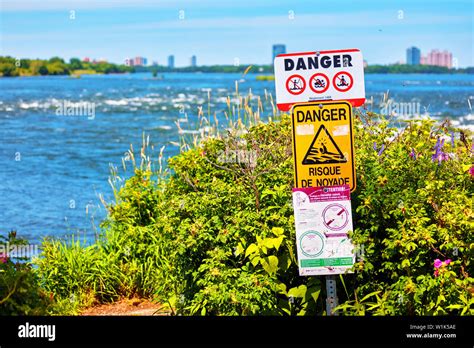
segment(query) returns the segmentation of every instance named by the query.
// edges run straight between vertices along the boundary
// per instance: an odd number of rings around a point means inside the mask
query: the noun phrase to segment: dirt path
[[[80,315],[87,316],[138,316],[167,315],[169,314],[165,310],[161,309],[161,305],[158,304],[145,299],[139,299],[135,298],[133,299],[123,299],[110,304],[104,304],[88,308],[83,311]]]

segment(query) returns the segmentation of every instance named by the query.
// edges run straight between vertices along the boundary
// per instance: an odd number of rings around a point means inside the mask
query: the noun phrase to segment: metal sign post
[[[337,313],[334,313],[334,308],[338,306],[338,301],[336,289],[336,280],[335,275],[327,275],[326,278],[326,290],[327,294],[326,305],[326,311],[328,316],[337,316]]]

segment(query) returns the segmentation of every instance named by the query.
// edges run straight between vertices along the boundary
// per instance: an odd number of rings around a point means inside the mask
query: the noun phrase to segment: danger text
[[[330,109],[332,110],[324,109],[316,109],[308,110],[305,112],[298,109],[296,113],[298,123],[304,122],[329,121],[334,121],[347,120],[346,108],[339,108],[337,109]]]

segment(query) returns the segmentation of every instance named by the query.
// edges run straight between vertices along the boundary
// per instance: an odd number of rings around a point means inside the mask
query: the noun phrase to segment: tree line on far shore
[[[8,56],[6,57],[0,57],[0,76],[6,76],[10,77],[21,76],[59,75],[65,75],[89,73],[89,74],[100,73],[106,74],[113,73],[118,73],[133,72],[133,68],[128,66],[115,64],[107,62],[84,62],[77,58],[71,58],[68,63],[63,59],[59,57],[53,57],[48,60],[38,59],[18,59]]]
[[[158,73],[175,72],[192,72],[215,73],[242,73],[245,71],[252,73],[269,74],[273,74],[273,65],[253,65],[250,67],[246,65],[219,65],[171,68],[159,65],[147,66],[137,66],[133,67],[101,61],[99,62],[86,62],[82,61],[78,58],[71,58],[68,63],[63,59],[59,57],[53,57],[48,60],[38,59],[18,59],[8,56],[4,57],[0,56],[0,76],[10,77],[21,76],[92,74],[98,73],[100,74],[119,73],[152,72],[155,77]],[[365,68],[365,73],[369,74],[373,73],[388,74],[416,73],[437,74],[456,74],[460,73],[474,74],[474,67],[460,68],[457,69],[437,66],[423,65],[416,65],[397,64],[393,65],[371,65]]]

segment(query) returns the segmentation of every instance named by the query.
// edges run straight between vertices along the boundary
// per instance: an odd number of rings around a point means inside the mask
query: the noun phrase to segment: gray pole
[[[327,294],[326,305],[326,309],[327,315],[338,315],[334,313],[334,309],[338,304],[338,300],[336,290],[336,279],[335,275],[327,275],[326,278],[326,288]]]

